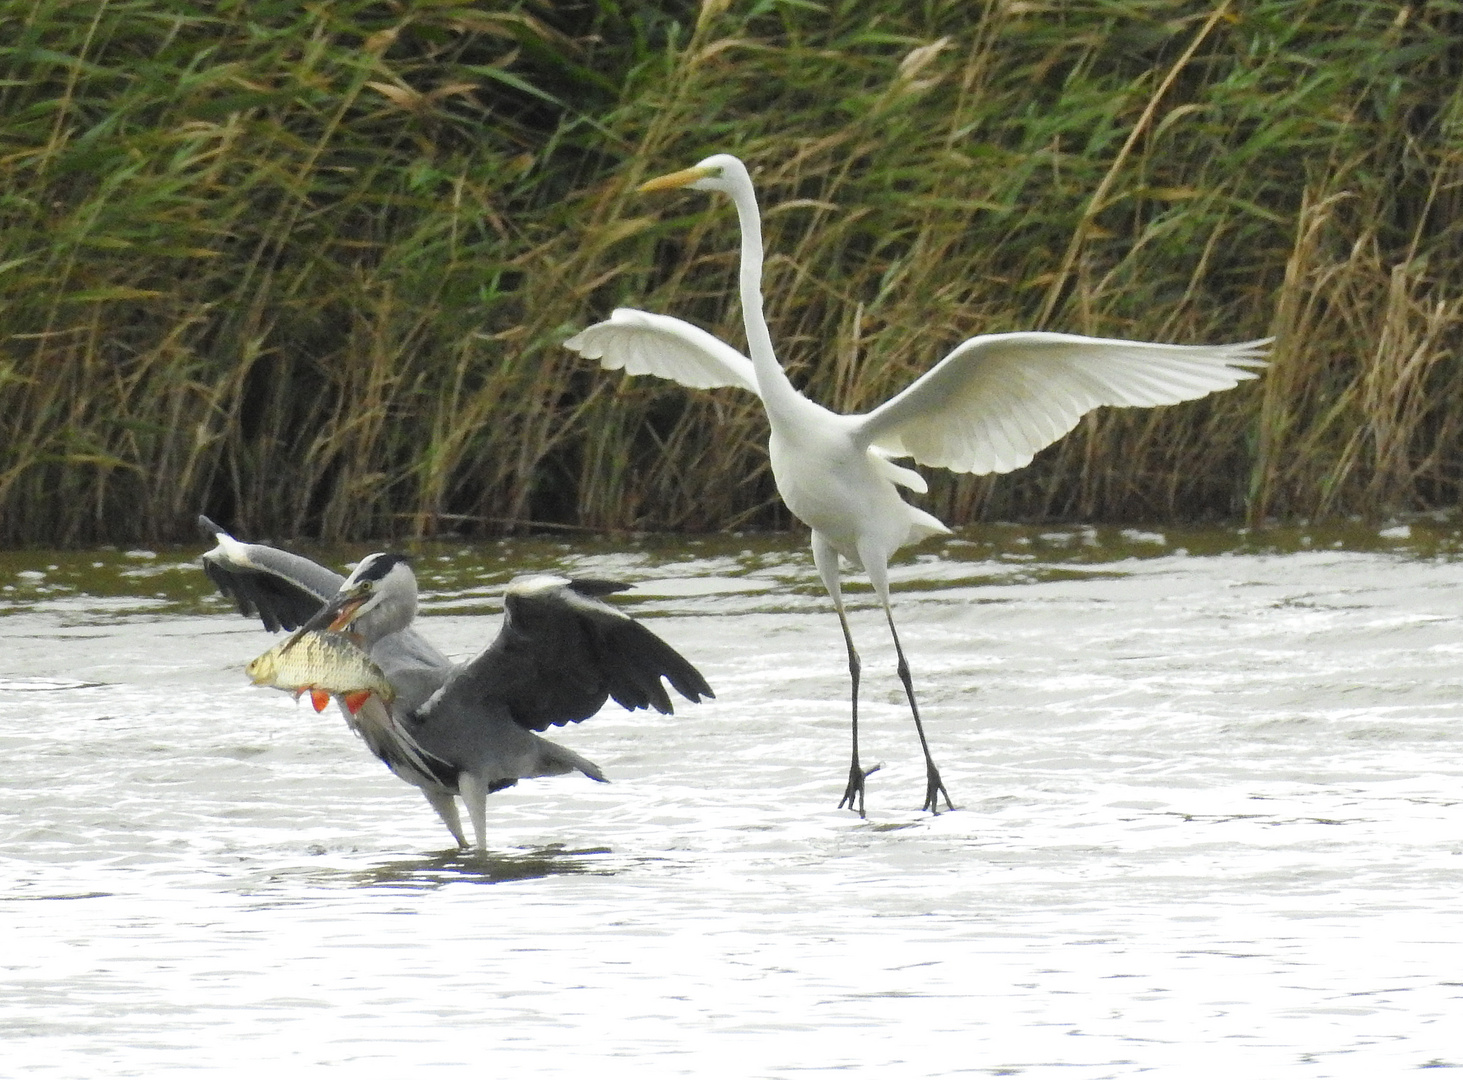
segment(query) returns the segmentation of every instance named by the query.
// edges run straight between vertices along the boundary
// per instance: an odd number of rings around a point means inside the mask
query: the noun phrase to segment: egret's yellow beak
[[[644,192],[670,190],[685,187],[699,180],[717,175],[719,170],[711,167],[696,166],[651,179],[640,185],[637,191]]]

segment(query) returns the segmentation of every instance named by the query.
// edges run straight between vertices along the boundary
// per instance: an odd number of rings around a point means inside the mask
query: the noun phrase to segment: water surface
[[[869,782],[867,821],[835,809],[847,771],[847,678],[840,633],[801,541],[785,538],[436,544],[419,549],[424,631],[452,655],[469,656],[496,633],[502,585],[517,571],[583,572],[638,582],[622,603],[701,667],[719,698],[668,717],[610,709],[556,738],[601,764],[614,783],[567,777],[529,781],[489,799],[490,855],[461,856],[423,799],[372,759],[338,717],[249,684],[240,671],[272,638],[212,595],[195,561],[200,549],[0,553],[0,910],[0,1029],[8,1071],[35,1077],[318,1074],[476,1073],[785,1077],[837,1072],[886,1076],[1389,1076],[1426,1067],[1463,1067],[1463,725],[1463,570],[1456,524],[1423,520],[1402,527],[1244,532],[991,527],[922,546],[894,569],[898,611],[934,751],[959,810],[922,815],[923,769],[881,617],[867,589],[855,588],[853,622],[865,663],[865,758],[885,765]],[[339,566],[368,549],[314,551]]]

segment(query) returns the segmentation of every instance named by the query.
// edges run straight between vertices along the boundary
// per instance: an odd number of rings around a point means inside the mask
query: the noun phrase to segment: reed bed
[[[735,285],[736,227],[731,207],[700,195],[636,196],[635,183],[722,149],[746,158],[759,185],[766,228],[768,316],[784,362],[810,396],[847,410],[879,402],[971,334],[1033,327],[1187,343],[1277,336],[1265,379],[1180,408],[1101,411],[1018,474],[977,479],[933,472],[928,507],[954,524],[986,519],[1174,521],[1375,516],[1458,504],[1463,473],[1463,213],[1463,5],[1453,2],[1091,0],[582,2],[273,4],[39,0],[0,8],[0,544],[66,544],[188,537],[200,509],[256,535],[344,538],[565,529],[690,530],[786,527],[766,466],[761,412],[736,391],[701,392],[600,372],[559,344],[621,303],[679,315],[742,344]]]

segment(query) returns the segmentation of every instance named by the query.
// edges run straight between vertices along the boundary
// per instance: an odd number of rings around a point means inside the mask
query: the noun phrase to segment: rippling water
[[[0,1072],[58,1077],[327,1072],[372,1076],[420,1070],[479,1074],[781,1077],[836,1071],[885,1076],[1390,1076],[1425,1067],[1463,1067],[1463,725],[1463,575],[1457,526],[1426,521],[1387,530],[1263,533],[991,528],[923,547],[894,570],[899,614],[936,759],[959,810],[922,815],[923,769],[881,619],[868,591],[855,592],[854,630],[865,660],[865,761],[886,763],[869,782],[867,822],[835,809],[847,771],[847,679],[840,634],[802,543],[778,538],[423,548],[424,631],[453,655],[469,655],[496,633],[499,588],[518,569],[588,572],[640,582],[625,606],[697,663],[720,696],[667,717],[610,709],[557,738],[605,767],[612,785],[577,777],[526,781],[488,803],[494,850],[484,859],[459,856],[424,799],[373,761],[337,716],[248,685],[240,670],[271,638],[212,597],[190,550],[0,553],[0,907],[7,926],[0,956]],[[340,564],[364,550],[325,552]]]

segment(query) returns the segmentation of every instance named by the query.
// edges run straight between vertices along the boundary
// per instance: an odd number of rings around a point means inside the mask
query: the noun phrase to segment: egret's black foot
[[[927,769],[927,787],[926,798],[921,810],[927,810],[934,814],[939,815],[938,804],[939,798],[942,794],[947,804],[947,810],[954,810],[953,804],[944,786],[937,769],[931,763]]]
[[[865,818],[864,803],[865,779],[876,772],[882,767],[882,762],[867,770],[862,770],[856,761],[851,764],[848,785],[842,799],[838,805],[839,809],[847,808],[856,811],[861,818]]]

